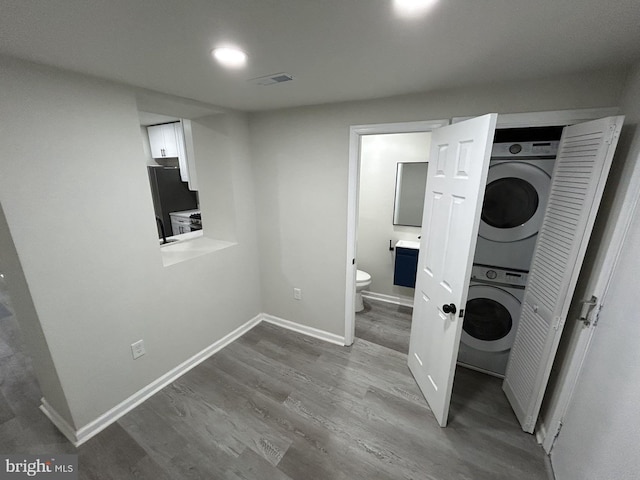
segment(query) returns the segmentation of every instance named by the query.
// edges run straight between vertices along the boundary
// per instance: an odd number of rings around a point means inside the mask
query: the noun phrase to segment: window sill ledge
[[[198,231],[169,237],[178,241],[161,245],[160,251],[162,258],[163,266],[166,267],[208,254],[234,245],[237,243],[222,240],[218,240],[204,237],[202,231]]]

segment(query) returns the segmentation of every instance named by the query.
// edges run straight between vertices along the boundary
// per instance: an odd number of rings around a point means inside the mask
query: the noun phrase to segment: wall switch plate
[[[294,299],[299,300],[303,299],[302,298],[302,290],[299,288],[294,288]]]
[[[130,345],[132,346],[131,347],[133,359],[136,359],[140,357],[146,353],[143,340],[140,340]]]

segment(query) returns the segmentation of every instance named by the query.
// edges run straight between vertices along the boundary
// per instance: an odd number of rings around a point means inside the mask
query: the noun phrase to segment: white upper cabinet
[[[188,183],[189,189],[195,191],[198,189],[193,154],[193,141],[191,133],[191,125],[190,120],[183,119],[183,120],[176,122],[157,125],[147,127],[148,134],[152,157],[155,159],[170,158],[177,158],[179,164],[181,180]]]
[[[180,127],[180,122],[175,122],[147,127],[148,133],[152,156],[154,158],[174,158],[178,157],[179,151],[178,140],[178,136],[177,132]]]
[[[198,191],[197,173],[195,163],[194,143],[191,122],[189,119],[182,119],[179,126],[177,133],[179,141],[179,162],[182,180],[188,182],[189,190]],[[182,172],[185,172],[184,176]]]

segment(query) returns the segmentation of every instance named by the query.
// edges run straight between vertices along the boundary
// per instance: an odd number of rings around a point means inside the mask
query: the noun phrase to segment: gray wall
[[[245,116],[231,113],[198,122],[193,134],[198,156],[203,217],[210,220],[204,235],[216,237],[216,229],[236,242],[234,246],[168,267],[162,267],[134,92],[130,89],[90,78],[0,58],[0,111],[2,115],[0,171],[0,201],[10,236],[2,235],[0,257],[9,256],[8,284],[27,338],[44,396],[68,422],[78,429],[261,312],[253,189],[248,153],[247,124]],[[130,343],[144,338],[148,354],[135,361],[131,358]],[[54,370],[60,382],[46,378]]]
[[[640,471],[640,459],[637,454],[637,442],[640,417],[637,401],[640,396],[640,325],[636,300],[638,293],[637,280],[640,269],[640,219],[637,207],[617,265],[614,271],[597,327],[572,399],[564,419],[564,425],[551,453],[557,480],[580,480],[608,478],[623,479],[637,478]],[[597,276],[599,272],[599,260],[614,227],[624,228],[624,222],[616,222],[622,208],[637,197],[640,162],[640,63],[630,77],[621,105],[626,118],[616,158],[617,164],[603,200],[607,218],[598,218],[594,241],[589,249],[594,250],[587,272]],[[635,171],[635,183],[629,184]]]
[[[614,106],[618,104],[626,72],[607,71],[524,82],[510,83],[361,102],[354,102],[252,114],[250,125],[258,214],[262,294],[265,312],[339,335],[344,335],[344,309],[346,282],[347,187],[349,130],[350,125],[442,119],[495,112],[504,113]],[[301,287],[304,291],[303,301],[293,300],[292,287]]]

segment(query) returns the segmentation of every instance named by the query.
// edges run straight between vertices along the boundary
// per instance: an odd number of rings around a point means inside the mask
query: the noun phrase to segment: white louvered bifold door
[[[524,431],[533,433],[547,383],[600,202],[624,116],[607,118],[571,126],[564,129],[553,174],[551,190],[543,223],[538,235],[534,257],[530,270],[517,332],[507,368],[503,388]]]

